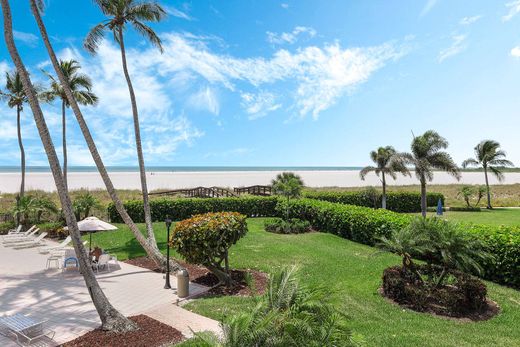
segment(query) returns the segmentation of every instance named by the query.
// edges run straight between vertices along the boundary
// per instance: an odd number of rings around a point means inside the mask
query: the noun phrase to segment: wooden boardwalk
[[[236,187],[232,191],[228,189],[214,186],[215,187],[199,187],[187,189],[180,189],[156,192],[149,193],[149,195],[167,196],[170,195],[180,195],[191,198],[208,198],[231,197],[237,197],[243,194],[247,194],[261,196],[269,196],[272,194],[272,190],[271,186],[255,185],[247,187]]]

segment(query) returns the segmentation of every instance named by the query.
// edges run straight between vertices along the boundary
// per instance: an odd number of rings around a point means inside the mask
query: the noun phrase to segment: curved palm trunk
[[[423,218],[426,218],[427,210],[426,191],[426,181],[424,177],[422,177],[420,181],[421,189],[421,211]]]
[[[86,251],[83,245],[77,223],[73,213],[71,200],[65,187],[63,178],[58,158],[32,83],[15,46],[12,29],[12,20],[8,0],[0,0],[4,19],[4,35],[8,50],[20,76],[31,107],[36,125],[45,150],[56,186],[64,214],[78,259],[83,277],[92,300],[102,322],[103,329],[120,332],[132,330],[136,328],[135,324],[116,310],[110,303],[104,294],[97,281],[89,262]]]
[[[386,192],[386,181],[385,174],[386,173],[382,172],[382,208],[385,209],[386,209],[386,197],[387,199]]]
[[[123,33],[121,28],[119,28],[118,33],[121,52],[122,64],[124,73],[127,83],[130,96],[133,116],[136,147],[140,172],[141,188],[143,197],[144,215],[149,241],[155,241],[155,237],[153,231],[149,201],[145,166],[141,140],[139,119],[136,99],[133,87],[128,70],[126,56]]]
[[[19,193],[20,198],[24,196],[25,188],[25,177],[26,173],[25,160],[25,152],[22,140],[21,129],[21,107],[17,105],[17,130],[18,142],[20,151],[21,169],[21,176],[20,195]]]
[[[66,132],[66,109],[65,100],[62,100],[62,140],[63,162],[63,174],[65,186],[68,191],[67,170],[67,153]]]
[[[488,175],[487,166],[484,166],[485,179],[487,194],[487,209],[492,209],[491,203],[490,190],[489,186]]]
[[[150,241],[147,240],[133,221],[127,212],[122,202],[119,198],[102,160],[85,120],[62,71],[50,42],[43,22],[34,0],[30,0],[33,14],[37,22],[39,30],[56,73],[65,92],[68,101],[74,113],[93,159],[102,178],[106,188],[116,208],[122,219],[132,232],[149,257],[159,265],[165,267],[167,259],[159,250],[154,238]],[[170,266],[175,270],[181,269],[181,267],[170,259]]]

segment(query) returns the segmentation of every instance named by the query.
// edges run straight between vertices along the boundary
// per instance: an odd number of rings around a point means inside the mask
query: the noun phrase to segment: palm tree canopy
[[[7,100],[8,105],[10,108],[19,107],[23,110],[23,104],[27,102],[28,100],[23,87],[19,73],[16,71],[11,72],[6,72],[5,76],[6,78],[5,92],[0,91],[0,98]]]
[[[400,153],[399,155],[405,163],[414,166],[416,176],[420,180],[424,179],[429,181],[433,180],[433,170],[435,169],[444,171],[452,175],[458,180],[460,179],[460,171],[456,164],[448,153],[442,150],[448,148],[448,141],[433,130],[429,130],[420,136],[414,137],[411,146],[411,153]]]
[[[94,26],[88,34],[84,41],[84,47],[90,52],[95,54],[99,45],[107,31],[112,32],[115,41],[119,43],[119,32],[124,30],[128,22],[137,32],[146,38],[162,52],[162,44],[161,40],[153,30],[142,22],[158,22],[166,16],[166,12],[158,3],[151,1],[117,0],[94,0],[105,16],[110,18]]]
[[[492,173],[501,181],[504,177],[503,173],[498,169],[501,167],[510,167],[514,166],[512,162],[506,159],[506,153],[500,149],[500,145],[497,141],[491,140],[483,140],[474,148],[475,152],[475,158],[470,158],[464,161],[461,165],[465,168],[469,166],[489,168]]]
[[[277,175],[276,179],[272,181],[272,187],[275,194],[284,196],[290,198],[295,198],[300,196],[304,183],[301,177],[291,172],[284,172]]]
[[[369,172],[375,172],[378,176],[382,173],[390,175],[393,179],[397,179],[397,173],[401,173],[404,175],[410,175],[410,173],[404,162],[398,155],[395,149],[391,146],[384,147],[379,147],[377,151],[372,151],[370,154],[371,159],[377,166],[367,166],[360,171],[360,176],[363,181],[365,177]]]
[[[75,60],[60,60],[59,63],[60,67],[77,102],[84,105],[94,105],[98,103],[98,98],[92,91],[92,83],[90,78],[85,74],[80,73],[79,71],[81,67],[79,63]],[[51,81],[50,90],[43,93],[48,100],[52,100],[55,98],[59,98],[64,101],[66,106],[69,107],[70,105],[65,93],[65,91],[59,80],[50,74],[44,71]]]

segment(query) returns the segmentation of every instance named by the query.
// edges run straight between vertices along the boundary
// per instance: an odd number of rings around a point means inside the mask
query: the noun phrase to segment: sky
[[[408,151],[412,137],[430,129],[436,130],[449,141],[448,150],[458,164],[472,155],[474,146],[483,139],[497,139],[515,164],[520,165],[519,111],[520,107],[520,0],[351,0],[294,0],[160,1],[168,13],[166,20],[151,25],[163,41],[163,54],[130,28],[125,32],[130,74],[136,90],[146,165],[152,166],[362,166],[370,163],[369,152],[380,146],[393,145],[398,151]],[[110,35],[101,43],[97,55],[88,54],[81,45],[90,28],[106,19],[92,1],[46,0],[45,23],[53,45],[60,58],[77,60],[93,82],[93,90],[99,97],[98,105],[81,108],[107,166],[137,165],[132,117],[128,91],[123,75],[119,48]],[[10,1],[17,46],[34,82],[48,86],[48,79],[42,71],[53,72],[27,1]],[[16,112],[0,102],[0,166],[19,165],[19,154],[16,133]],[[47,161],[28,104],[23,112],[22,129],[28,165],[46,165]],[[71,110],[67,110],[69,165],[93,165],[91,158]],[[59,102],[42,105],[57,151],[61,157],[61,110]],[[4,74],[13,68],[3,39],[0,43],[0,90],[5,86]]]

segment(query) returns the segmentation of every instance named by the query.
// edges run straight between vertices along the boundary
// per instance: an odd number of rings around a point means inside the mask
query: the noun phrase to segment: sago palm
[[[84,47],[91,53],[96,53],[99,43],[107,32],[111,33],[116,42],[120,47],[123,71],[127,82],[130,97],[133,116],[136,147],[140,172],[141,188],[143,196],[143,201],[145,221],[149,240],[155,242],[150,210],[146,175],[141,140],[140,128],[137,101],[128,69],[126,55],[124,36],[124,32],[129,26],[133,27],[136,31],[163,52],[161,40],[153,30],[143,22],[158,22],[166,16],[165,10],[158,4],[154,2],[145,1],[123,0],[94,0],[104,15],[108,18],[91,29],[84,41]]]
[[[469,158],[462,163],[462,167],[465,168],[469,166],[482,167],[484,171],[487,194],[487,208],[492,209],[488,175],[488,169],[499,181],[503,181],[504,176],[500,169],[503,167],[509,167],[514,166],[512,162],[506,159],[506,153],[500,149],[500,145],[498,142],[491,140],[483,140],[474,148],[475,152],[475,158]]]
[[[427,206],[426,195],[426,186],[428,182],[432,181],[434,176],[434,170],[442,170],[453,176],[460,181],[460,171],[459,169],[449,154],[442,150],[448,148],[448,143],[446,139],[442,137],[435,131],[430,130],[421,135],[414,138],[411,145],[411,153],[400,153],[399,155],[405,163],[413,166],[417,178],[420,182],[421,190],[421,209],[423,217],[426,217]]]
[[[386,176],[389,176],[395,180],[398,173],[410,176],[410,173],[403,161],[392,146],[388,146],[384,147],[379,147],[377,151],[373,151],[369,154],[372,160],[377,166],[365,166],[360,172],[360,177],[363,181],[368,173],[373,172],[380,178],[382,185],[382,208],[386,210]]]
[[[83,105],[93,105],[97,104],[98,100],[97,96],[92,91],[92,83],[90,78],[85,74],[80,73],[80,64],[74,60],[60,60],[59,65],[77,102]],[[68,157],[67,159],[66,120],[66,109],[70,107],[67,97],[61,83],[52,74],[43,71],[47,75],[51,82],[50,89],[44,93],[50,101],[58,97],[61,101],[62,121],[62,140],[63,162],[63,174],[66,187],[68,187],[67,173],[68,169],[67,165]]]

